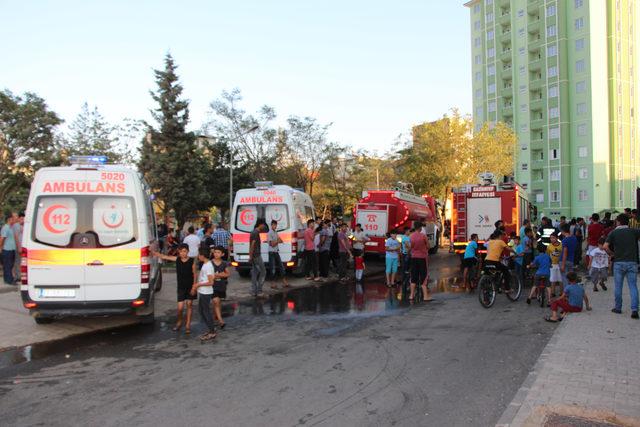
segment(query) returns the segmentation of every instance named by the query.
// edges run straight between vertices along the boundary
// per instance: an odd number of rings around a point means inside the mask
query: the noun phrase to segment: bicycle
[[[479,259],[473,266],[469,268],[468,276],[468,280],[470,288],[469,291],[473,291],[478,287],[481,276],[481,267],[482,259]]]
[[[485,264],[483,269],[481,275],[478,285],[479,292],[478,293],[479,303],[485,308],[491,308],[495,302],[497,293],[502,288],[505,279],[502,271],[498,270],[496,266],[491,264]],[[505,292],[508,299],[514,302],[518,300],[522,291],[522,286],[520,278],[513,271],[511,274],[511,292]]]
[[[544,277],[538,277],[538,280],[536,284],[537,290],[537,295],[536,299],[537,299],[540,305],[540,307],[545,307],[546,290],[546,280],[548,280]]]

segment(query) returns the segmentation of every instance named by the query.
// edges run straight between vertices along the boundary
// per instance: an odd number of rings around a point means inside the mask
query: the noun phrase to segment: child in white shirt
[[[588,267],[593,285],[593,291],[598,292],[598,283],[605,292],[607,288],[605,283],[608,277],[609,261],[609,254],[604,250],[603,246],[606,240],[602,237],[598,242],[598,246],[592,249],[588,253],[589,257],[589,265]]]

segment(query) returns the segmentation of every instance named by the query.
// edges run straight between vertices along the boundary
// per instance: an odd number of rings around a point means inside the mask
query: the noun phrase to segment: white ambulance
[[[150,190],[139,173],[124,166],[106,165],[104,156],[83,156],[72,159],[72,166],[44,168],[37,172],[31,187],[25,218],[21,264],[21,294],[24,307],[30,310],[37,323],[47,323],[58,317],[105,315],[135,313],[144,324],[154,321],[154,294],[161,289],[162,277],[158,262],[150,254],[157,246],[156,226]]]
[[[232,250],[232,264],[243,277],[250,273],[251,266],[249,262],[249,242],[250,234],[258,220],[264,220],[269,228],[272,220],[276,220],[278,224],[277,230],[283,243],[278,246],[281,259],[287,269],[298,275],[302,274],[303,268],[302,254],[304,250],[304,238],[303,234],[308,220],[315,218],[315,210],[311,197],[302,191],[285,185],[274,185],[270,182],[255,182],[255,188],[239,190],[236,194],[231,218]],[[265,232],[261,236],[261,251],[264,262],[268,264],[268,246]]]

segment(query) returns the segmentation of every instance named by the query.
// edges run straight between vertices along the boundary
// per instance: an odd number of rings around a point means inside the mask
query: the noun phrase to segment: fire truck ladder
[[[467,233],[466,226],[467,228],[467,215],[466,210],[467,202],[466,198],[467,194],[462,192],[460,193],[455,193],[455,208],[457,213],[457,217],[455,233],[454,238],[454,251],[459,252],[460,248],[460,244],[457,244],[457,242],[465,242],[461,245],[466,246],[466,241]]]

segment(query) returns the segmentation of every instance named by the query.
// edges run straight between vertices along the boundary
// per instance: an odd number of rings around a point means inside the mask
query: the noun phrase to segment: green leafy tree
[[[234,153],[234,157],[238,159],[249,175],[253,176],[255,180],[261,180],[270,179],[274,172],[279,138],[278,131],[271,125],[276,116],[275,111],[271,106],[263,105],[255,115],[247,113],[241,106],[242,97],[239,89],[236,88],[230,91],[223,91],[221,97],[210,103],[213,119],[204,125],[203,129],[206,133],[214,135],[229,144]]]
[[[1,91],[0,96],[0,199],[5,204],[5,208],[23,208],[31,181],[36,170],[44,166],[57,165],[61,162],[59,141],[55,133],[56,127],[63,122],[54,112],[50,110],[43,99],[32,93],[26,93],[22,96],[17,96],[8,91]]]
[[[103,155],[107,156],[108,161],[112,163],[122,163],[126,157],[126,149],[122,149],[118,144],[118,127],[108,123],[100,113],[97,107],[90,108],[85,101],[80,112],[70,126],[66,141],[65,147],[69,155]]]
[[[207,163],[204,156],[204,150],[199,146],[193,133],[186,130],[189,119],[188,101],[181,98],[183,89],[176,72],[177,67],[171,55],[167,54],[164,60],[164,70],[154,70],[157,89],[150,94],[158,106],[151,112],[157,124],[157,128],[150,126],[142,143],[139,163],[139,167],[163,204],[165,214],[172,210],[179,223],[183,224],[189,216],[199,211],[208,209],[211,204],[209,194],[218,190],[217,188],[207,188]]]

